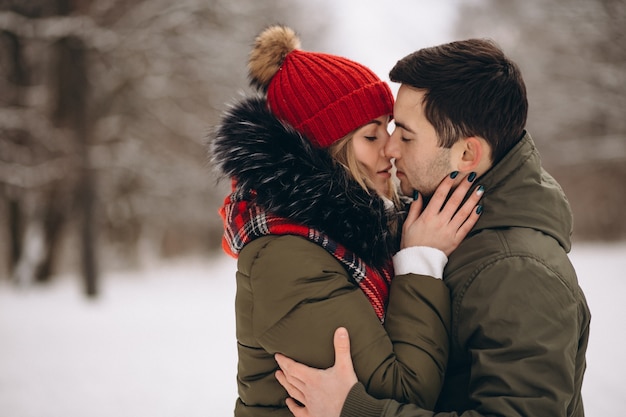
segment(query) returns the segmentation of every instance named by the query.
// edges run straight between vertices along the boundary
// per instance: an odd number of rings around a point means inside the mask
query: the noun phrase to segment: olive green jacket
[[[500,162],[476,182],[486,187],[483,202],[485,210],[472,232],[451,256],[444,272],[444,282],[450,287],[452,299],[452,322],[450,358],[443,388],[434,413],[422,407],[400,404],[394,401],[377,401],[368,396],[361,387],[355,386],[349,395],[342,412],[341,417],[364,416],[412,417],[429,416],[555,416],[584,416],[581,388],[586,364],[585,356],[589,334],[590,312],[573,268],[568,258],[572,228],[572,217],[569,205],[559,185],[541,168],[540,159],[530,136],[526,135]]]
[[[308,365],[325,369],[334,363],[332,336],[336,327],[345,326],[350,333],[353,358],[357,376],[371,394],[379,398],[394,398],[432,408],[440,390],[448,352],[449,292],[441,280],[430,277],[410,274],[395,277],[391,286],[389,303],[384,328],[360,288],[349,278],[341,264],[325,250],[303,238],[289,235],[262,237],[250,243],[241,251],[238,261],[236,302],[236,320],[239,361],[238,370],[239,396],[235,416],[292,416],[284,404],[287,394],[274,377],[277,366],[272,354],[279,352]]]

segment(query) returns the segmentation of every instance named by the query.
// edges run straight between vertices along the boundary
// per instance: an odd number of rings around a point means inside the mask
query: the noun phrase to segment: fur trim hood
[[[390,217],[397,215],[386,210],[384,201],[374,193],[368,194],[349,175],[344,168],[334,163],[326,150],[313,147],[309,141],[291,127],[277,119],[269,110],[264,98],[253,97],[242,100],[225,113],[214,134],[210,139],[209,150],[212,164],[218,170],[221,177],[236,178],[238,187],[256,192],[256,204],[268,211],[325,233],[351,250],[372,266],[380,266],[390,259],[399,244],[388,229]]]

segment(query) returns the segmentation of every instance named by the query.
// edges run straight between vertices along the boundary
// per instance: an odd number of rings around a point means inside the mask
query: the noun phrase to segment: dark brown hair
[[[405,84],[414,88],[425,90],[424,103],[426,117],[436,130],[441,146],[448,148],[463,137],[479,136],[485,139],[492,147],[492,163],[497,163],[523,136],[527,117],[528,107],[525,85],[518,66],[506,57],[500,47],[490,40],[480,39],[469,39],[418,50],[398,61],[390,72],[391,81]]]

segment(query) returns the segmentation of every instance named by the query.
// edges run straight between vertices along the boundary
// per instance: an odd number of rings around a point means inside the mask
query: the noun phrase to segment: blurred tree
[[[20,281],[47,280],[59,260],[70,266],[81,260],[84,277],[96,277],[97,265],[106,268],[131,265],[150,256],[173,256],[218,248],[222,230],[216,211],[229,184],[216,185],[206,158],[205,140],[226,104],[246,87],[246,60],[254,36],[266,25],[277,22],[288,23],[303,33],[311,47],[320,41],[324,20],[322,12],[312,13],[309,3],[283,0],[183,0],[176,2],[161,0],[0,0],[0,215],[0,249],[8,255],[3,269]],[[85,288],[88,295],[97,293],[95,278],[89,278]]]
[[[572,205],[575,217],[575,237],[582,239],[626,239],[626,222],[620,209],[626,205],[626,196],[623,185],[626,181],[626,24],[626,2],[618,0],[529,0],[522,2],[511,0],[461,0],[457,34],[460,38],[473,37],[491,37],[520,65],[526,81],[529,97],[529,129],[539,147],[546,167],[559,181],[565,190]]]

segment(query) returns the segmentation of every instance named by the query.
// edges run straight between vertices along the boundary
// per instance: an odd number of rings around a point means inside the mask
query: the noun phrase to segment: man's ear
[[[457,151],[458,159],[457,157],[458,170],[462,172],[477,172],[481,173],[489,163],[490,157],[490,150],[486,141],[478,137],[472,136],[460,140],[459,143],[460,147]]]

